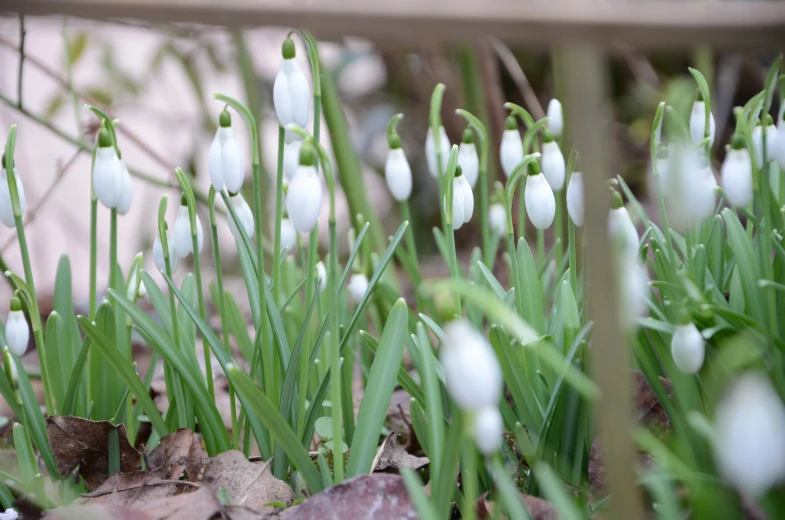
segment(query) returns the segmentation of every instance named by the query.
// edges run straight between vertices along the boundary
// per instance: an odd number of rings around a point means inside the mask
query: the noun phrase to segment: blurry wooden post
[[[597,407],[598,425],[609,489],[612,496],[610,502],[611,518],[620,520],[644,518],[635,470],[636,452],[631,437],[633,401],[630,380],[630,361],[620,326],[618,300],[615,288],[617,274],[613,267],[612,248],[607,235],[607,219],[610,198],[606,182],[613,174],[610,100],[607,91],[607,65],[604,50],[598,45],[587,42],[566,46],[558,51],[559,76],[565,88],[565,118],[569,139],[575,143],[580,155],[586,201],[584,235],[586,242],[586,268],[584,272],[588,273],[589,317],[594,322],[591,343],[593,377],[601,390],[601,397]]]

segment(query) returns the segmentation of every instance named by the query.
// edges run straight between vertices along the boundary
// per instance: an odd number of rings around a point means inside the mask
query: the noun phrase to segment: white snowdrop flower
[[[566,168],[564,156],[555,140],[553,134],[548,130],[543,131],[543,143],[541,161],[541,165],[542,173],[545,177],[553,191],[559,191],[563,189],[565,180]]]
[[[769,162],[774,161],[776,157],[777,137],[778,132],[777,128],[774,124],[771,116],[766,114],[762,121],[753,129],[752,136],[752,143],[756,154],[756,158],[758,167],[762,168],[763,164],[763,126],[766,125],[766,153]]]
[[[493,455],[500,447],[504,430],[503,422],[498,407],[494,405],[482,408],[473,418],[474,422],[472,432],[478,451],[485,456]]]
[[[471,219],[473,215],[474,203],[473,191],[465,175],[459,166],[457,171],[462,173],[456,179],[456,181],[460,187],[460,191],[463,197],[463,224],[468,223]]]
[[[293,123],[305,129],[309,119],[311,97],[311,92],[306,76],[295,57],[295,45],[293,40],[288,37],[283,41],[282,50],[283,61],[274,82],[273,93],[274,107],[281,126],[285,128]],[[287,130],[285,134],[285,141],[290,144],[296,137],[297,133]]]
[[[117,207],[117,213],[120,215],[125,215],[130,209],[133,199],[133,187],[130,173],[124,163],[121,160],[121,192]]]
[[[473,141],[473,131],[468,126],[464,131],[461,143],[458,150],[458,165],[462,168],[463,174],[469,185],[473,190],[477,182],[479,175],[479,158],[476,146]]]
[[[624,207],[622,199],[618,192],[614,191],[612,195],[611,206],[608,219],[608,233],[612,241],[617,242],[628,258],[637,256],[639,248],[639,235],[626,208]]]
[[[570,177],[567,187],[566,196],[566,202],[568,213],[575,226],[579,227],[583,227],[585,208],[582,172],[573,172]]]
[[[463,224],[468,222],[472,217],[474,205],[473,193],[468,183],[462,174],[460,166],[457,166],[455,176],[453,179],[452,218],[452,226],[454,230],[459,229]],[[444,204],[447,208],[447,200],[445,194]]]
[[[661,145],[657,152],[656,166],[659,179],[659,185],[656,187],[661,191],[663,198],[667,198],[668,194],[668,189],[670,181],[671,166],[669,149],[665,146]]]
[[[713,171],[707,161],[706,164],[697,172],[696,179],[693,183],[695,185],[694,208],[694,214],[698,221],[704,220],[714,215],[716,208],[717,189],[718,185]]]
[[[546,114],[548,118],[547,126],[554,136],[559,137],[562,135],[563,129],[563,122],[562,105],[558,99],[551,99],[548,105]]]
[[[315,266],[316,276],[319,286],[319,290],[322,292],[326,289],[327,283],[327,275],[325,265],[323,261],[319,261]]]
[[[530,171],[526,178],[526,187],[524,196],[526,211],[529,219],[536,228],[544,230],[549,228],[553,221],[555,214],[555,197],[550,185],[535,163],[531,163]]]
[[[221,191],[225,185],[228,192],[235,193],[239,191],[243,184],[245,172],[245,165],[238,141],[231,125],[231,115],[225,108],[219,116],[219,127],[210,148],[208,158],[209,171],[212,185],[217,192]]]
[[[447,391],[458,406],[465,412],[478,412],[484,408],[498,406],[502,388],[501,368],[493,350],[485,337],[476,330],[471,324],[464,320],[458,320],[450,323],[444,328],[445,340],[440,350],[440,360],[444,369]]]
[[[18,520],[20,517],[18,513],[12,508],[8,508],[2,513],[0,513],[0,520]],[[16,365],[11,365],[14,366]]]
[[[155,266],[158,271],[165,272],[165,261],[163,249],[159,234],[157,232],[153,247],[153,255]],[[166,234],[166,239],[168,247],[168,255],[170,264],[171,272],[174,273],[179,265],[179,257],[177,253],[171,233],[167,229]]]
[[[96,196],[103,206],[109,209],[116,208],[120,203],[123,190],[123,166],[112,144],[111,137],[107,130],[103,129],[99,132],[98,143],[98,148],[96,152],[93,170],[93,188]]]
[[[238,219],[249,238],[253,237],[254,229],[254,218],[252,210],[241,194],[237,193],[231,194],[230,192],[229,201],[236,214]],[[230,231],[235,240],[241,242],[242,236],[233,219],[229,214],[228,220]]]
[[[672,153],[668,159],[668,172],[665,178],[665,183],[661,183],[666,204],[669,223],[678,230],[685,230],[713,213],[716,194],[712,182],[716,182],[710,168],[701,151],[697,150],[692,146],[684,143],[674,143],[671,147]]]
[[[489,225],[491,232],[500,236],[506,236],[508,232],[507,227],[507,220],[505,206],[499,203],[493,203],[489,209]]]
[[[350,298],[355,304],[359,304],[368,288],[369,284],[367,277],[363,274],[353,274],[348,284],[348,289]]]
[[[297,244],[297,232],[291,220],[287,218],[283,218],[281,221],[281,245],[282,249],[286,249],[290,252],[293,251]]]
[[[693,144],[698,144],[706,137],[705,132],[705,124],[706,106],[701,93],[698,89],[696,99],[693,105],[690,117],[690,134]],[[715,120],[713,114],[710,114],[710,127],[709,125],[710,148],[713,144],[715,135]]]
[[[703,365],[705,353],[705,344],[702,335],[693,322],[689,318],[688,314],[684,318],[684,322],[678,325],[671,341],[671,352],[674,362],[679,370],[686,374],[694,374],[698,372]]]
[[[7,345],[11,353],[17,356],[22,356],[27,349],[29,340],[29,326],[23,311],[20,300],[16,297],[11,297],[10,309],[5,326],[5,333]]]
[[[726,197],[732,206],[741,207],[746,206],[752,202],[753,198],[753,176],[751,160],[749,150],[746,149],[743,137],[739,134],[735,134],[732,139],[732,144],[721,167],[721,178]]]
[[[138,269],[134,269],[131,274],[128,284],[126,296],[128,300],[132,301],[136,299],[136,297],[143,298],[147,296],[147,291],[144,282],[138,280],[139,275],[138,273]],[[138,288],[136,287],[138,282]]]
[[[8,183],[7,173],[5,167],[5,155],[3,155],[2,165],[0,165],[0,220],[6,226],[11,228],[15,227],[15,219],[12,204],[12,200]],[[26,207],[26,202],[24,190],[20,177],[15,167],[13,169],[17,190],[21,214],[24,214]]]
[[[638,259],[632,259],[622,253],[619,257],[619,285],[618,289],[620,294],[619,301],[619,308],[621,316],[621,322],[625,330],[632,331],[637,327],[637,318],[647,315],[647,300],[649,292],[649,282],[645,268],[640,263]]]
[[[443,126],[439,126],[439,132],[440,168],[437,170],[437,153],[435,140],[431,129],[429,126],[427,133],[425,147],[426,160],[429,172],[431,176],[438,179],[439,175],[445,173],[451,149],[451,145],[449,139]]]
[[[191,232],[191,227],[187,202],[183,194],[174,226],[173,235],[175,249],[179,258],[185,258],[193,252],[193,246]],[[196,224],[197,246],[198,250],[195,254],[200,254],[203,247],[203,230],[198,214],[195,219]]]
[[[392,195],[394,199],[400,202],[407,201],[411,195],[412,187],[412,172],[404,151],[400,144],[400,137],[396,134],[392,134],[389,138],[389,148],[385,166],[385,179]]]
[[[523,160],[524,154],[523,146],[520,134],[518,131],[517,122],[514,116],[508,116],[505,123],[505,130],[502,136],[500,148],[500,160],[504,173],[509,178],[516,166]]]
[[[283,170],[286,177],[291,181],[296,176],[299,164],[299,157],[303,142],[300,135],[298,133],[295,138],[289,143],[284,142]]]
[[[749,373],[740,378],[720,401],[715,411],[715,458],[719,472],[727,481],[740,490],[758,497],[775,485],[785,480],[785,406],[777,393],[763,374]]]
[[[784,102],[780,110],[779,120],[777,128],[777,132],[771,155],[776,161],[781,170],[785,170],[785,118],[785,112],[782,111],[785,109],[785,104]]]
[[[316,224],[321,208],[323,192],[321,183],[315,163],[313,148],[309,145],[304,145],[300,152],[300,164],[296,174],[289,184],[286,196],[286,205],[289,217],[297,231],[301,233],[309,233]]]

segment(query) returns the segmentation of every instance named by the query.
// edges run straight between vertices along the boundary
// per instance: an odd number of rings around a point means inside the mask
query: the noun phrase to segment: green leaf
[[[89,350],[90,344],[90,339],[85,337],[71,373],[62,410],[62,415],[75,415],[77,408],[77,400],[78,394],[83,385],[80,384],[82,374]]]
[[[573,499],[563,487],[557,475],[549,465],[544,463],[540,463],[534,467],[534,471],[545,497],[553,504],[557,517],[562,520],[582,520],[583,517],[577,508]]]
[[[379,438],[396,380],[396,368],[400,368],[407,331],[407,314],[408,310],[405,300],[399,299],[394,306],[385,325],[367,383],[357,418],[357,428],[353,436],[347,470],[347,478],[370,471],[372,462],[377,449]]]
[[[78,32],[73,37],[68,40],[66,52],[67,52],[66,58],[72,67],[80,60],[87,46],[88,40],[87,32]]]
[[[64,367],[61,355],[65,349],[66,338],[63,325],[56,311],[53,311],[48,318],[44,332],[45,343],[46,345],[47,365],[49,368],[49,378],[53,387],[51,390],[55,400],[61,409],[65,397],[66,389],[64,381]]]
[[[64,373],[69,374],[79,353],[82,342],[73,307],[72,279],[70,262],[67,255],[62,255],[59,260],[56,274],[53,309],[57,312],[63,324],[67,338],[61,339],[61,345],[67,349],[60,358],[70,364],[64,366]]]
[[[32,387],[28,376],[21,361],[17,356],[12,360],[16,363],[18,375],[18,386],[22,404],[23,414],[26,430],[32,441],[35,445],[52,479],[59,479],[60,475],[57,469],[57,465],[50,447],[46,431],[46,423],[44,416],[38,403],[38,399]]]
[[[405,391],[413,398],[424,401],[424,393],[420,386],[417,383],[402,366],[399,366],[397,374],[398,382]],[[365,345],[373,355],[376,355],[379,342],[371,335],[366,331],[360,331],[359,334]]]
[[[55,92],[49,99],[46,103],[44,111],[44,117],[46,120],[50,120],[56,116],[60,111],[65,103],[65,96],[59,92]]]
[[[489,287],[497,297],[500,301],[504,301],[507,294],[503,287],[492,273],[484,263],[480,261],[477,264],[481,272]]]
[[[403,468],[401,472],[408,493],[413,502],[420,520],[436,520],[440,518],[435,509],[431,501],[425,493],[422,483],[419,478],[413,470],[409,468]]]
[[[728,237],[728,243],[735,256],[746,307],[749,308],[751,316],[761,322],[765,320],[763,304],[764,300],[761,296],[757,281],[761,278],[758,259],[744,229],[735,213],[726,207],[722,212]]]
[[[535,330],[541,334],[545,333],[544,303],[536,266],[534,258],[526,240],[522,238],[518,243],[518,252],[517,252],[520,275],[522,284],[516,284],[516,290],[520,290],[523,295],[523,317]]]

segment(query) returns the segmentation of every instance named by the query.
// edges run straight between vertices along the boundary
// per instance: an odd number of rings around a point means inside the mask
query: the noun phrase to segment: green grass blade
[[[67,255],[62,255],[59,260],[56,273],[53,308],[59,315],[62,320],[66,337],[61,342],[65,350],[61,356],[61,360],[68,360],[69,365],[64,365],[63,373],[68,374],[75,365],[82,342],[73,307],[73,302],[70,261]]]
[[[428,497],[425,493],[422,483],[417,475],[409,468],[404,468],[401,473],[403,477],[405,486],[414,505],[420,520],[436,520],[440,518],[437,513]]]
[[[417,399],[424,403],[424,393],[420,386],[416,382],[402,366],[398,367],[397,379],[402,388],[413,398]],[[372,354],[376,355],[379,343],[375,338],[366,331],[361,331],[359,332],[364,344]]]
[[[64,326],[57,312],[53,310],[48,319],[44,331],[44,336],[46,345],[47,365],[49,367],[49,379],[53,387],[52,394],[59,409],[61,409],[65,398],[66,390],[64,379],[65,360],[60,355],[65,355],[68,351],[67,343],[68,339],[65,334]]]

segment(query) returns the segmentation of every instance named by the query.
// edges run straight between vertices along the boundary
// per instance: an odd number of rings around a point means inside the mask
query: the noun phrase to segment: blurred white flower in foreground
[[[508,232],[507,227],[507,220],[505,206],[499,203],[493,203],[489,209],[489,225],[491,232],[500,236],[506,236]]]
[[[440,352],[440,360],[443,365],[448,393],[459,407],[465,412],[477,412],[487,407],[497,407],[501,395],[502,385],[501,369],[493,350],[485,337],[466,321],[458,320],[447,324],[445,328],[445,340]]]
[[[499,449],[504,431],[501,413],[496,405],[483,408],[474,417],[473,434],[478,451],[486,456],[494,454]]]
[[[675,364],[680,371],[687,374],[695,374],[700,370],[703,364],[705,355],[705,343],[700,332],[687,315],[677,327],[672,337],[671,344],[671,353]]]
[[[359,274],[353,274],[348,284],[348,289],[351,300],[357,305],[361,300],[369,286],[369,282],[366,275],[357,273]]]
[[[326,268],[323,261],[319,261],[315,266],[316,275],[316,279],[319,285],[319,289],[322,293],[326,289],[327,283],[327,279]]]
[[[722,185],[727,199],[734,207],[745,207],[753,201],[753,174],[750,154],[745,144],[744,139],[740,134],[734,134],[730,148],[722,165],[721,172]]]

